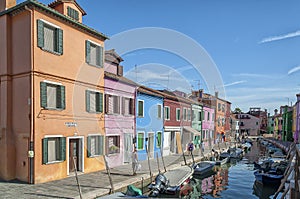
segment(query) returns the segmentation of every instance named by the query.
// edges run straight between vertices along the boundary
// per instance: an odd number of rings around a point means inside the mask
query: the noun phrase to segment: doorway
[[[73,138],[68,138],[68,174],[71,173],[75,172],[75,168],[77,172],[78,171],[83,172],[83,138],[77,138],[71,137]]]
[[[154,158],[154,133],[148,133],[148,144],[149,156],[150,158]]]
[[[133,144],[133,137],[131,133],[124,133],[124,163],[131,163],[132,161]]]

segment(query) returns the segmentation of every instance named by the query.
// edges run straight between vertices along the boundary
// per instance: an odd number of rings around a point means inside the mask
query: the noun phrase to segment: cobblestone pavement
[[[14,181],[12,182],[6,182],[0,181],[0,198],[10,199],[33,198],[62,198],[66,199],[73,198],[79,198],[79,191],[75,176],[70,176],[70,177],[60,180],[39,184],[31,185],[24,183]],[[78,177],[83,199],[92,198],[99,196],[108,194],[111,188],[106,170],[92,173],[79,175]],[[150,175],[148,161],[141,161],[141,168],[134,177],[132,174],[132,165],[130,164],[119,166],[111,169],[111,175],[114,187],[115,190],[120,189],[134,183],[140,182],[142,178],[145,179],[149,179]],[[166,169],[169,170],[177,168],[184,164],[184,160],[182,155],[176,154],[163,157]],[[164,169],[161,158],[159,158],[159,168],[158,168],[157,159],[150,159],[150,165],[153,176],[158,175],[158,169],[164,171]],[[198,150],[194,150],[194,160],[199,161],[204,155]],[[229,147],[230,143],[220,143],[219,147],[215,144],[214,149],[220,150]],[[188,164],[192,164],[192,156],[186,156],[186,160]],[[205,149],[204,156],[208,156],[210,153],[210,149]]]

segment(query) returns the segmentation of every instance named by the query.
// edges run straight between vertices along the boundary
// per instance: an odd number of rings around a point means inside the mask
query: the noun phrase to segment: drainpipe
[[[31,69],[33,71],[30,71],[30,96],[28,104],[29,104],[30,108],[30,129],[29,148],[28,152],[29,164],[29,184],[34,184],[34,98],[34,79],[33,74],[34,68],[33,39],[34,39],[33,34],[34,30],[33,32],[34,26],[33,28],[34,22],[33,11],[26,6],[25,5],[25,10],[29,11],[30,13],[30,33],[31,37],[30,41]]]

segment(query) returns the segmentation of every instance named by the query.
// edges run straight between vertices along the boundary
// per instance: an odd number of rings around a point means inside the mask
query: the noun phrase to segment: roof
[[[55,0],[55,1],[47,5],[52,8],[53,8],[60,4],[65,3],[72,3],[79,9],[83,16],[87,14],[86,13],[83,9],[76,1],[77,0]]]
[[[104,76],[105,78],[109,78],[114,80],[119,81],[123,83],[124,83],[135,86],[140,86],[135,82],[122,76],[119,76],[115,74],[105,71]]]
[[[105,51],[105,61],[107,61],[118,64],[123,61],[124,61],[115,51],[115,49],[113,49]]]
[[[104,40],[110,38],[104,34],[93,29],[71,18],[66,16],[52,8],[39,2],[35,0],[27,0],[15,6],[4,11],[0,12],[0,16],[7,14],[9,14],[15,11],[22,10],[26,7],[25,6],[29,7],[33,6],[35,8],[40,9],[54,15],[59,18],[66,21],[75,26],[78,28],[82,29],[95,36],[103,38]]]
[[[191,104],[195,104],[195,101],[192,100],[188,98],[186,98],[179,96],[172,92],[167,90],[160,90],[161,93],[164,97],[165,98],[172,100],[186,103]]]
[[[155,96],[163,98],[164,97],[161,92],[158,91],[144,86],[140,86],[139,88],[138,86],[138,92],[146,94]]]

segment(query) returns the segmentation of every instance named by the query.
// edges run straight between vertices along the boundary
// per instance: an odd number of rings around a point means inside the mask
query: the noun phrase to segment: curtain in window
[[[47,86],[47,107],[52,108],[56,108],[57,106],[57,87],[55,86]]]
[[[90,111],[92,112],[96,112],[96,93],[92,92],[90,92]]]
[[[51,51],[55,51],[56,49],[55,44],[56,42],[55,37],[56,39],[55,34],[55,29],[51,27],[47,26],[44,26],[44,48],[47,50]]]
[[[56,161],[57,160],[56,153],[56,140],[54,139],[49,139],[48,142],[48,162]]]
[[[91,44],[90,47],[90,64],[95,65],[97,65],[97,60],[96,62],[97,56],[97,50],[96,46],[95,46]]]

